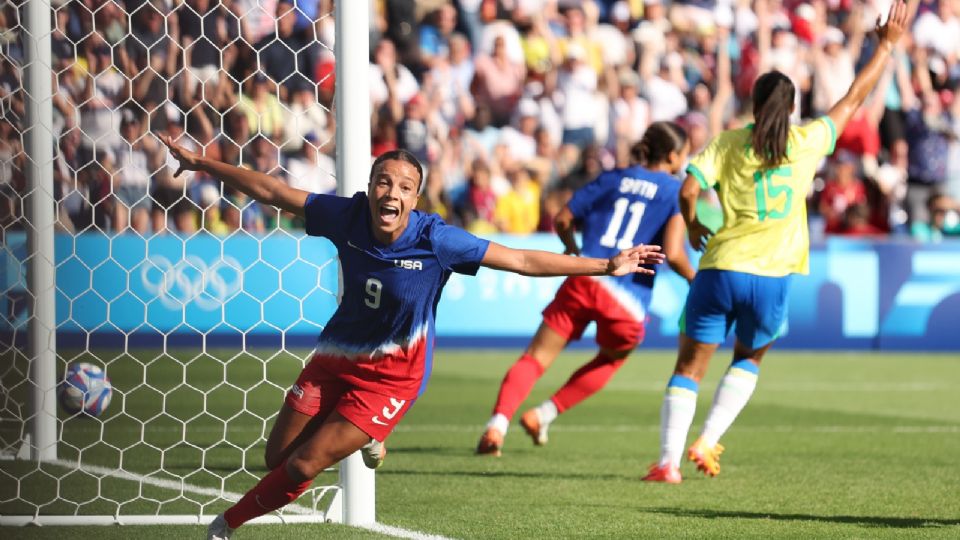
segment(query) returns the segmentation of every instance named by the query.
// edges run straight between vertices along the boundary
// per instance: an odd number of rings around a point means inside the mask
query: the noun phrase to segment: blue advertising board
[[[241,343],[256,345],[310,346],[335,308],[339,280],[335,249],[327,240],[280,231],[259,239],[243,233],[224,238],[202,234],[189,237],[85,234],[56,236],[58,341],[65,346],[84,344],[196,344]],[[811,250],[809,275],[795,278],[791,293],[787,333],[777,346],[807,349],[907,349],[960,351],[960,335],[955,326],[960,317],[960,243],[927,244],[834,239]],[[438,346],[522,346],[539,326],[541,310],[549,303],[563,278],[534,278],[482,269],[476,277],[454,275],[447,284],[438,309]],[[0,333],[5,341],[24,336],[30,295],[26,292],[25,237],[11,233],[0,251]],[[664,266],[657,277],[644,346],[675,347],[679,319],[687,292],[687,283]],[[494,236],[492,240],[514,247],[561,251],[559,240],[549,234],[520,237]],[[589,331],[581,344],[592,345]]]

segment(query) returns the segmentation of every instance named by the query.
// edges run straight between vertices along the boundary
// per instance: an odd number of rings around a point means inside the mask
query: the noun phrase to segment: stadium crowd
[[[652,121],[675,120],[689,131],[695,155],[714,132],[750,123],[749,87],[759,73],[776,68],[789,76],[801,91],[794,114],[798,121],[822,114],[841,96],[876,43],[870,31],[891,0],[371,0],[370,118],[374,156],[399,147],[413,152],[429,170],[421,207],[478,234],[501,232],[520,234],[552,230],[551,219],[574,191],[605,169],[628,165],[632,148]],[[60,226],[69,231],[87,230],[191,233],[201,228],[218,234],[302,227],[295,217],[258,205],[203,174],[173,177],[168,155],[155,135],[168,135],[221,160],[273,174],[301,190],[334,192],[334,21],[331,0],[53,0],[54,176]],[[905,236],[931,242],[960,231],[960,0],[922,0],[911,38],[898,50],[879,88],[838,139],[836,153],[823,164],[808,202],[813,235]],[[24,58],[19,2],[0,1],[0,230],[21,218],[27,156],[23,152],[24,104],[21,80]]]

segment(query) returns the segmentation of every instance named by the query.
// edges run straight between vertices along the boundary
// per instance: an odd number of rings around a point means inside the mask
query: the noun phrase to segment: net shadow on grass
[[[715,519],[723,518],[786,521],[804,521],[849,524],[869,527],[910,529],[919,528],[936,528],[960,526],[960,519],[918,518],[883,516],[819,515],[792,513],[783,514],[762,512],[710,510],[704,509],[657,508],[645,510],[649,512],[673,515],[679,517],[695,517]]]

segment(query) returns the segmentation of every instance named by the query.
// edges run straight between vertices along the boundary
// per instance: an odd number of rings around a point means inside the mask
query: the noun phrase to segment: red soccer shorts
[[[543,311],[543,322],[567,340],[576,340],[580,339],[587,325],[594,320],[597,325],[596,342],[600,347],[617,351],[632,349],[642,342],[645,331],[644,324],[622,306],[610,292],[593,278],[577,276],[566,279],[556,294],[555,298]]]
[[[343,380],[330,368],[342,362],[342,358],[316,354],[301,372],[296,382],[286,393],[285,403],[298,412],[312,416],[327,416],[334,410],[376,440],[383,441],[391,432],[412,404],[414,400],[405,400],[359,388]]]

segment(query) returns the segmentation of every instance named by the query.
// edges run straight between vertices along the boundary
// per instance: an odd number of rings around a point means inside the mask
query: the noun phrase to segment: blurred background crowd
[[[418,155],[428,171],[420,207],[479,234],[551,231],[551,219],[575,190],[604,170],[631,164],[631,149],[652,121],[673,120],[689,130],[695,154],[719,131],[750,123],[750,88],[758,73],[775,68],[789,75],[799,89],[795,115],[798,122],[823,114],[842,96],[876,44],[871,31],[892,0],[371,0],[369,72],[373,155],[401,147]],[[156,136],[168,135],[221,160],[272,174],[303,190],[325,193],[335,192],[334,24],[332,0],[53,0],[54,170],[59,222],[64,230],[136,231],[142,234],[207,230],[217,234],[301,227],[295,218],[256,204],[201,173],[172,176],[176,166]],[[897,236],[932,242],[960,232],[960,0],[921,0],[911,39],[905,39],[874,94],[839,138],[835,154],[824,162],[808,199],[812,235]],[[21,137],[24,121],[22,0],[0,1],[0,230],[16,226],[22,214],[25,156]]]

